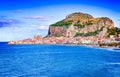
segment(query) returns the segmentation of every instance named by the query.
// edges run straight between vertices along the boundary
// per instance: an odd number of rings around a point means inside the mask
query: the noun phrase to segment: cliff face
[[[48,36],[58,36],[56,37],[61,36],[70,37],[85,36],[94,36],[103,37],[107,35],[107,32],[108,28],[110,29],[114,27],[114,23],[113,22],[110,18],[104,17],[99,18],[95,18],[91,15],[83,13],[74,13],[72,14],[71,14],[67,16],[66,17],[65,19],[54,24],[50,25],[49,30]]]
[[[48,35],[53,36],[64,36],[66,33],[67,29],[68,28],[64,27],[56,26],[58,27],[50,26]]]

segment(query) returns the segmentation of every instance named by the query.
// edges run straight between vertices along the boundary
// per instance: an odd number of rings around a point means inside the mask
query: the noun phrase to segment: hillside
[[[85,36],[86,37],[91,36],[106,37],[108,34],[108,29],[114,28],[114,24],[112,20],[110,18],[106,17],[94,18],[92,15],[84,13],[78,12],[77,13],[73,13],[69,15],[66,16],[66,18],[62,20],[50,25],[49,29],[48,36],[53,36],[57,37],[61,36],[70,37]]]

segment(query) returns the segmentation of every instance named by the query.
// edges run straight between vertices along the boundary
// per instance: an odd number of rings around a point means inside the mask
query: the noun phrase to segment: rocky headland
[[[79,12],[75,12],[77,13],[74,13],[67,15],[65,19],[62,20],[50,25],[48,32],[48,35],[46,37],[42,37],[38,35],[39,36],[34,36],[34,38],[32,39],[19,40],[15,41],[10,41],[9,44],[78,44],[83,45],[81,44],[90,45],[109,46],[120,46],[120,28],[115,27],[114,24],[114,23],[110,18],[106,17],[94,18],[92,15],[84,13]]]

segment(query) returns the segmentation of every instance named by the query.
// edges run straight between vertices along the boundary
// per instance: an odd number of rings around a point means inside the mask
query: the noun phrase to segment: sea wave
[[[116,65],[120,65],[120,62],[115,62],[111,63],[107,63],[107,64]]]

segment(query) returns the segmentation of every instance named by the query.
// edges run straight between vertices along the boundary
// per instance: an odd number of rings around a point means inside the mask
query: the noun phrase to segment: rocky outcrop
[[[56,26],[58,27],[50,26],[48,35],[53,36],[57,35],[56,36],[59,34],[61,35],[65,35],[65,34],[67,30],[67,29],[68,28],[64,27]]]
[[[71,37],[82,36],[86,36],[84,37],[88,36],[92,36],[105,37],[107,34],[107,30],[114,27],[114,23],[113,22],[110,18],[104,17],[99,18],[95,18],[91,15],[83,13],[77,12],[79,13],[73,13],[67,16],[66,17],[65,19],[54,24],[50,25],[49,30],[48,36],[57,36],[55,37],[62,36]]]
[[[69,15],[66,16],[65,21],[73,21],[75,24],[75,22],[79,22],[83,23],[89,21],[90,19],[94,19],[95,18],[91,15],[79,12],[77,13],[73,13]]]

